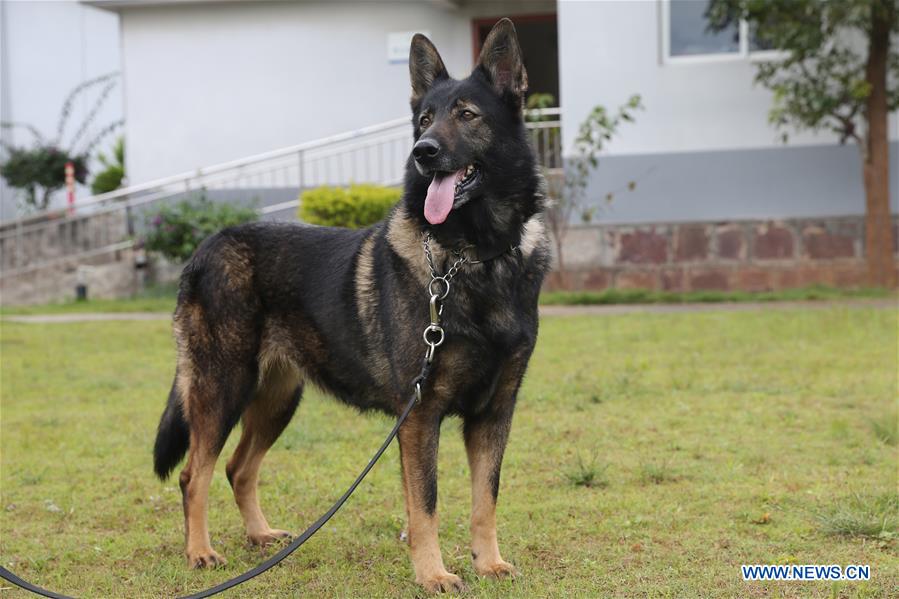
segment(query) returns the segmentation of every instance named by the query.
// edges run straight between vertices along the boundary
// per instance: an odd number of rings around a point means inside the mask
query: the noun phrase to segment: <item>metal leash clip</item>
[[[428,347],[426,354],[427,363],[432,363],[436,348],[444,342],[445,336],[445,332],[443,328],[440,324],[440,318],[443,306],[439,304],[439,296],[435,294],[430,297],[430,323],[423,332],[423,338]]]
[[[449,295],[451,287],[450,281],[458,272],[463,265],[470,260],[464,253],[458,255],[457,259],[443,276],[438,275],[430,246],[430,235],[426,234],[423,241],[424,250],[431,275],[431,279],[428,284],[430,319],[430,323],[423,332],[423,339],[428,348],[426,352],[426,359],[429,364],[433,361],[436,350],[445,340],[445,332],[440,322],[444,307],[441,302]]]

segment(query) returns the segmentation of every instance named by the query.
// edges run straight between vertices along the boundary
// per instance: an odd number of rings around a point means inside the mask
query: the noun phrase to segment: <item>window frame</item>
[[[782,50],[759,50],[753,51],[749,49],[749,23],[741,18],[738,29],[738,50],[734,52],[711,53],[684,55],[671,55],[670,51],[671,37],[671,0],[659,0],[661,7],[660,14],[661,46],[661,62],[665,65],[722,63],[726,62],[778,60],[783,58],[788,54]]]

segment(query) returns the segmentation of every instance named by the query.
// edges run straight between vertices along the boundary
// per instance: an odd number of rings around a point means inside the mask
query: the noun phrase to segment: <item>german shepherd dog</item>
[[[441,420],[450,414],[461,417],[472,481],[471,552],[478,575],[503,578],[516,572],[499,554],[495,514],[501,467],[517,393],[536,340],[538,324],[537,297],[551,257],[543,219],[544,187],[522,119],[527,80],[515,29],[506,18],[489,33],[474,71],[464,80],[451,79],[435,46],[423,35],[413,37],[410,53],[414,146],[407,162],[403,198],[384,221],[362,231],[281,223],[255,223],[226,229],[204,241],[183,271],[174,318],[177,358],[175,379],[158,430],[154,454],[156,474],[165,479],[187,451],[189,457],[180,475],[186,533],[186,556],[190,567],[213,567],[226,562],[211,546],[207,525],[208,490],[218,456],[232,428],[242,419],[242,435],[225,469],[251,542],[264,545],[291,536],[270,526],[259,506],[257,484],[262,458],[291,420],[307,381],[361,410],[376,409],[396,417],[407,403],[425,351],[421,333],[429,322],[429,270],[423,250],[423,236],[429,232],[434,263],[444,273],[461,247],[471,258],[454,279],[442,319],[447,339],[437,353],[419,405],[415,406],[398,433],[411,556],[416,581],[432,592],[464,589],[461,579],[445,569],[438,542],[437,493],[437,453]]]

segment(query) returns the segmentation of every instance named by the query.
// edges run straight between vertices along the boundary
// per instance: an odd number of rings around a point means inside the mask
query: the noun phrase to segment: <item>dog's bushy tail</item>
[[[173,384],[166,407],[161,417],[154,446],[154,471],[160,479],[165,480],[184,456],[189,446],[189,426],[184,417],[180,395],[176,384]]]

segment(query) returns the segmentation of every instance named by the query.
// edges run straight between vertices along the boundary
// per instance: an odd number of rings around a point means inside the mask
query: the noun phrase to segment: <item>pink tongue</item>
[[[434,177],[428,188],[425,201],[424,212],[425,217],[429,223],[437,225],[444,222],[452,208],[454,202],[455,188],[455,184],[459,177],[461,170],[455,173],[444,175],[439,173],[434,175]]]

